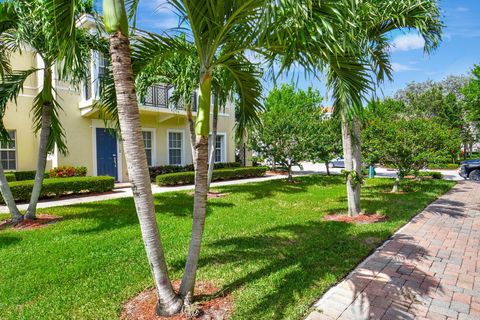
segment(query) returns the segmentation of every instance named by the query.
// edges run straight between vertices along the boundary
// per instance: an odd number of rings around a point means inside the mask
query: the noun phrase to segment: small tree
[[[278,164],[287,168],[288,172],[288,180],[293,182],[292,171],[292,167],[312,158],[312,149],[316,142],[318,126],[322,118],[322,112],[319,106],[322,100],[320,94],[310,88],[306,91],[300,90],[296,91],[292,85],[284,85],[279,88],[273,89],[269,94],[265,102],[265,111],[259,115],[263,125],[256,127],[249,138],[251,149],[255,152],[262,158],[271,161],[274,166]]]
[[[327,118],[323,116],[322,120],[316,124],[316,130],[312,130],[312,134],[315,136],[314,144],[311,148],[309,153],[310,157],[309,160],[315,163],[323,163],[326,165],[327,175],[330,175],[329,166],[330,159],[342,154],[342,140],[340,123],[340,119],[336,118]]]
[[[412,173],[417,175],[420,170],[426,167],[429,163],[433,163],[435,159],[450,152],[452,148],[458,148],[460,144],[460,138],[458,130],[449,128],[444,125],[429,119],[382,118],[377,117],[369,120],[367,125],[362,134],[362,138],[365,142],[364,152],[369,160],[378,160],[381,164],[394,167],[397,172],[397,178],[393,187],[392,192],[397,192],[401,181],[407,174]]]

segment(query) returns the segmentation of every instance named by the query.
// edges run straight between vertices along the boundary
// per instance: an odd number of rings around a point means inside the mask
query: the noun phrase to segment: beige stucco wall
[[[57,152],[50,156],[47,165],[47,170],[57,165],[85,166],[88,170],[88,175],[96,175],[95,128],[103,128],[105,123],[93,114],[83,116],[79,106],[85,107],[80,88],[67,83],[55,81],[57,100],[62,107],[59,116],[65,131],[68,154],[62,155]],[[32,127],[33,125],[30,113],[34,98],[41,88],[41,74],[37,73],[29,78],[26,83],[25,89],[18,98],[17,103],[9,103],[4,119],[4,123],[7,129],[16,131],[17,141],[17,170],[34,170],[36,166],[38,139],[33,133]],[[166,110],[141,107],[141,120],[142,128],[154,131],[154,154],[153,165],[163,165],[168,164],[168,144],[167,139],[169,130],[179,130],[183,132],[183,138],[184,164],[192,163],[189,133],[185,112],[173,112]],[[219,116],[218,132],[226,135],[225,161],[230,162],[235,161],[235,148],[233,128],[234,124],[234,111],[228,106]],[[35,54],[26,52],[12,56],[12,65],[14,70],[24,70],[41,65]],[[128,181],[126,164],[121,147],[119,143],[120,176],[122,181]]]

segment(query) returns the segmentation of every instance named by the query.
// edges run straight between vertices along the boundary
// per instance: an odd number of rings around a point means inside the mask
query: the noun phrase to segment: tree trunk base
[[[160,303],[161,302],[157,300],[156,306],[155,308],[157,317],[158,316],[172,316],[181,312],[184,306],[184,302],[178,295],[177,297],[178,299],[174,302],[172,302],[169,306],[165,306]]]

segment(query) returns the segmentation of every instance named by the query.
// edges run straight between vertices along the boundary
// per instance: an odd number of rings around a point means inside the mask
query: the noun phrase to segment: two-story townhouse
[[[82,84],[76,87],[56,79],[54,85],[56,97],[63,109],[60,113],[61,122],[65,130],[68,153],[65,157],[56,151],[48,157],[47,168],[66,165],[87,167],[89,175],[111,175],[119,181],[128,181],[126,166],[120,141],[105,129],[105,124],[93,106],[99,95],[99,77],[105,72],[106,64],[99,54],[92,52],[90,67],[90,77]],[[173,108],[168,101],[172,88],[159,84],[149,88],[145,98],[140,103],[140,115],[147,159],[150,166],[167,165],[184,165],[192,163],[188,124],[185,111]],[[4,118],[5,127],[9,130],[12,138],[12,143],[0,143],[0,156],[5,170],[35,170],[38,150],[38,138],[33,132],[33,125],[30,111],[36,94],[41,90],[43,77],[37,73],[29,78],[16,103],[9,103]],[[233,105],[227,104],[219,115],[216,158],[216,162],[235,162],[235,147],[234,136],[235,114]],[[42,60],[27,48],[21,53],[12,55],[11,62],[13,70],[24,70],[34,67],[42,67]],[[93,28],[93,20],[85,15],[80,22],[85,28]]]

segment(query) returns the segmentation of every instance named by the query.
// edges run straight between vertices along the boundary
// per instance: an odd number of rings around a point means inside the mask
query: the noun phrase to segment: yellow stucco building
[[[105,125],[98,112],[91,107],[98,97],[99,87],[98,79],[104,70],[104,63],[98,54],[92,52],[92,61],[90,65],[90,79],[77,86],[54,80],[54,87],[57,99],[63,109],[60,113],[61,122],[65,130],[68,155],[64,156],[56,152],[48,156],[47,169],[63,165],[84,166],[88,168],[88,175],[112,175],[119,181],[128,181],[126,165],[120,141],[105,131]],[[140,101],[140,112],[143,135],[149,166],[168,165],[183,165],[192,163],[188,124],[185,111],[172,109],[168,98],[172,89],[162,85],[150,87],[144,101]],[[5,170],[35,170],[38,150],[38,138],[33,132],[31,109],[35,97],[42,87],[42,75],[37,72],[28,79],[16,103],[9,103],[4,118],[5,127],[9,130],[13,141],[12,143],[2,143],[0,147],[1,159]],[[235,162],[234,124],[235,119],[233,106],[228,105],[219,113],[216,162]],[[42,67],[42,59],[27,49],[12,56],[11,62],[13,70],[25,70],[34,67]]]

